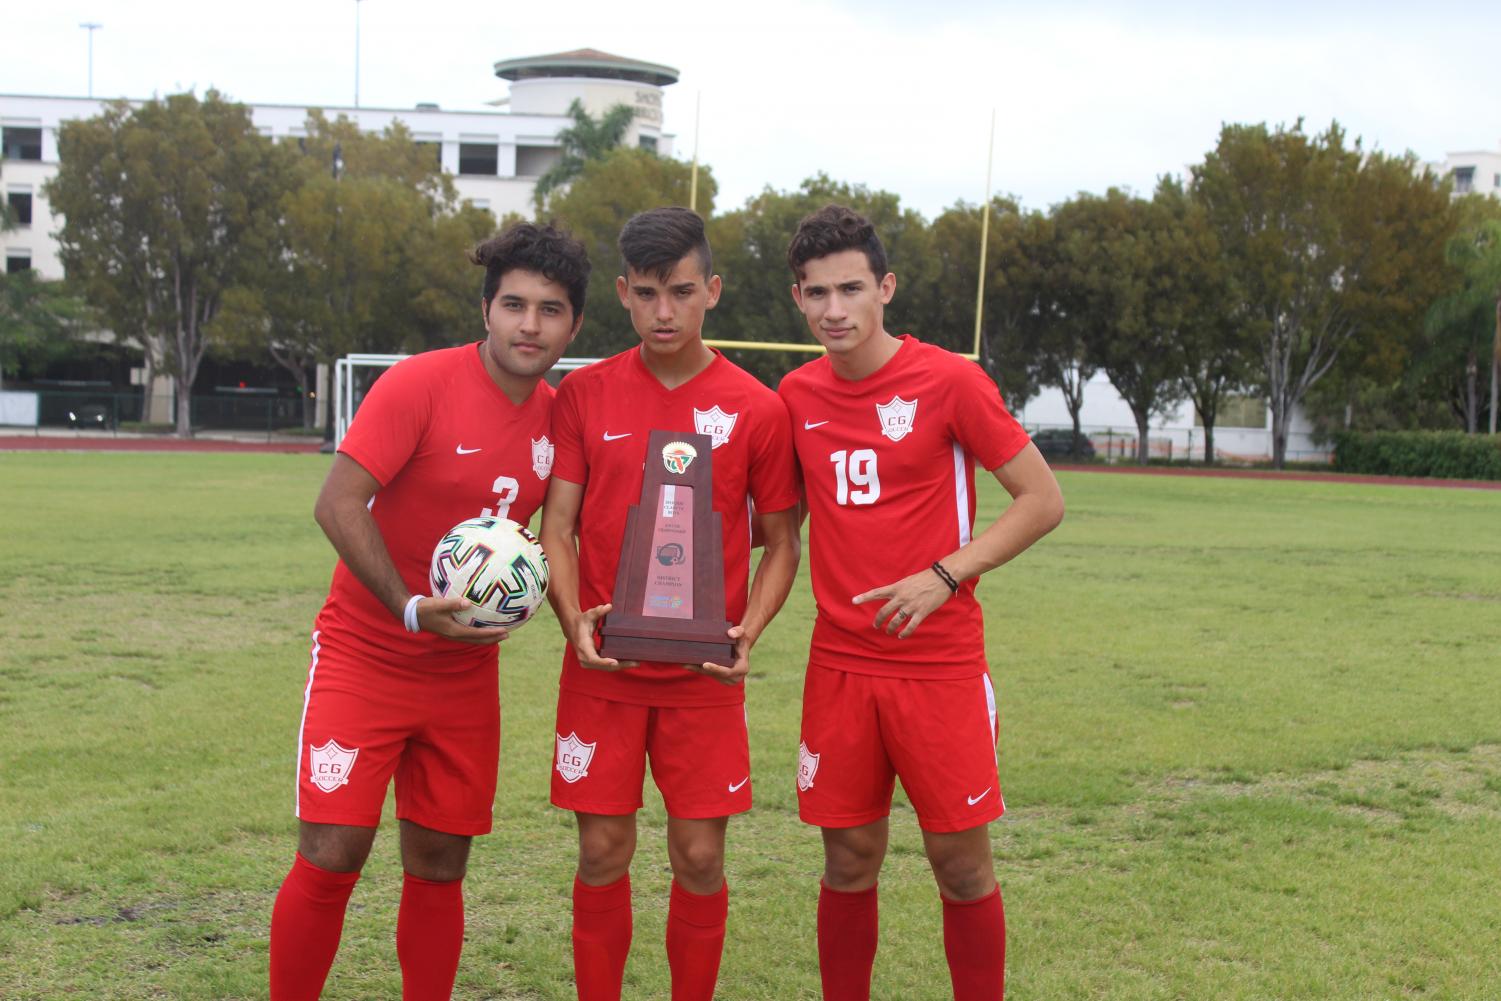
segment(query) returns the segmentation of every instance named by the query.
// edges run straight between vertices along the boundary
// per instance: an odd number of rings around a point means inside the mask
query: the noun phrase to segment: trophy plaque
[[[629,509],[612,599],[613,608],[601,629],[600,654],[619,660],[695,664],[711,662],[728,666],[734,663],[734,645],[725,634],[732,624],[726,619],[721,516],[712,510],[712,438],[701,434],[653,431],[649,437],[640,501]]]

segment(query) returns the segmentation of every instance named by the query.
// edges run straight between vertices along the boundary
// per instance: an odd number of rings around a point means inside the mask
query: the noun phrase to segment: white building
[[[535,181],[561,157],[557,134],[572,122],[566,112],[575,98],[595,117],[622,102],[637,111],[624,142],[671,155],[673,135],[663,131],[662,89],[678,80],[677,69],[583,48],[572,52],[499,61],[493,67],[497,76],[510,82],[510,95],[485,110],[446,110],[423,103],[409,109],[321,106],[330,119],[345,115],[367,131],[378,132],[397,120],[405,124],[418,142],[431,144],[443,168],[454,176],[460,196],[502,218],[508,211],[529,214]],[[0,235],[8,271],[31,267],[47,278],[62,278],[55,235],[63,221],[52,213],[42,187],[58,170],[57,133],[62,122],[97,115],[106,103],[101,99],[0,94],[0,140],[4,140],[0,183],[18,226]],[[251,118],[262,133],[279,139],[303,136],[309,105],[251,104]]]
[[[1460,197],[1471,194],[1482,194],[1501,199],[1501,149],[1494,151],[1469,151],[1448,153],[1444,160],[1426,164],[1437,176],[1451,179],[1453,185],[1453,197]]]

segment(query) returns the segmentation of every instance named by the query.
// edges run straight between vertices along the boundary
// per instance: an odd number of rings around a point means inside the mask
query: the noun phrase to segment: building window
[[[6,255],[6,274],[12,274],[31,269],[31,257],[28,251],[7,250]]]
[[[461,143],[459,149],[459,175],[470,175],[496,176],[498,168],[498,148],[496,144]]]
[[[1494,175],[1494,186],[1501,189],[1501,172],[1499,172]]]
[[[12,191],[7,194],[7,204],[11,219],[16,226],[29,227],[32,223],[33,195],[29,192]]]
[[[638,140],[640,148],[649,152],[654,153],[658,153],[658,141],[657,137],[645,135],[640,135]]]
[[[476,209],[490,211],[490,200],[481,198],[469,199],[469,204]]]
[[[540,177],[561,160],[561,150],[553,147],[517,145],[516,150],[516,177]]]
[[[1461,167],[1453,169],[1454,189],[1455,194],[1467,194],[1473,192],[1475,169],[1472,165],[1471,167]]]
[[[40,161],[42,157],[42,131],[40,127],[25,127],[5,126],[3,130],[3,158],[8,159]]]

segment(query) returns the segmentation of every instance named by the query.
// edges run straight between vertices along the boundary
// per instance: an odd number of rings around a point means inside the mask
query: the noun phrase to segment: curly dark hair
[[[802,219],[788,249],[787,262],[799,282],[806,277],[805,263],[846,250],[858,250],[864,253],[874,276],[879,282],[888,272],[888,262],[885,250],[871,222],[864,216],[845,206],[830,204]]]
[[[584,245],[561,227],[551,223],[543,226],[522,222],[511,226],[475,247],[468,256],[471,262],[485,268],[482,297],[486,313],[505,272],[518,269],[536,272],[566,288],[575,319],[583,314],[591,265]]]
[[[712,276],[712,257],[703,220],[696,212],[684,207],[662,207],[639,213],[627,221],[620,234],[618,244],[622,257],[622,276],[630,270],[665,282],[678,262],[691,253],[697,255],[705,280]]]

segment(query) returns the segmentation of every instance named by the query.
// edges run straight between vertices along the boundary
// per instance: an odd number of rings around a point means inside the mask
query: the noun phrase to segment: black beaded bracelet
[[[931,568],[950,589],[951,593],[956,593],[959,589],[959,583],[947,570],[939,561],[934,561]]]

